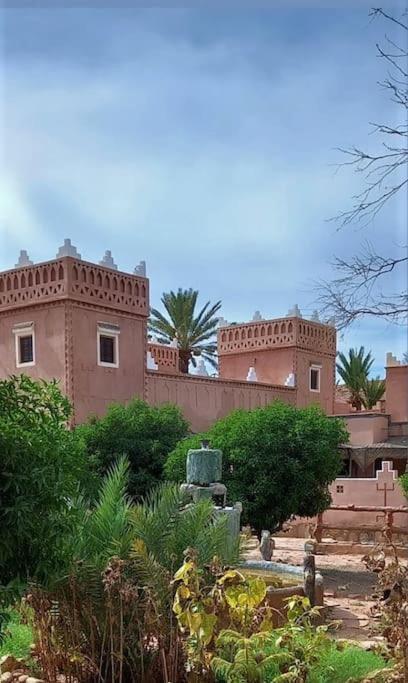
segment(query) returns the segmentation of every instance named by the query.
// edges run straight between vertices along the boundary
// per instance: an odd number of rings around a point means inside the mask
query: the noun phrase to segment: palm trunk
[[[192,353],[188,350],[185,350],[179,349],[179,368],[180,372],[184,374],[188,374],[189,368],[189,362],[191,358]]]

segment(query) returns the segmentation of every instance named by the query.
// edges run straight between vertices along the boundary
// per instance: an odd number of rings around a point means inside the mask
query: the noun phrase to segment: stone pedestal
[[[222,451],[209,448],[207,442],[203,442],[202,449],[192,449],[188,451],[186,467],[187,471],[187,482],[181,485],[181,489],[194,504],[204,499],[213,500],[215,516],[226,516],[231,544],[238,539],[240,532],[240,520],[242,509],[242,503],[237,503],[233,506],[226,506],[226,486],[221,483],[222,469]]]

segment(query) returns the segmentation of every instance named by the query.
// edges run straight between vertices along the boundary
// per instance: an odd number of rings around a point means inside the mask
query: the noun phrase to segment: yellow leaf
[[[228,581],[237,579],[241,582],[245,581],[245,576],[236,570],[228,570],[217,581],[218,584],[221,585]]]
[[[193,563],[188,561],[183,564],[175,574],[174,577],[174,581],[180,581],[178,580],[185,582],[188,577],[189,574],[193,567]]]

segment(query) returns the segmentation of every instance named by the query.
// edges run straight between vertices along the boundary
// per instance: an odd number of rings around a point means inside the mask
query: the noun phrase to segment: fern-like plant
[[[237,551],[230,543],[226,516],[216,517],[210,501],[188,506],[177,485],[163,485],[149,494],[143,503],[136,505],[127,496],[129,469],[127,459],[121,458],[109,471],[103,483],[96,505],[91,508],[84,499],[72,500],[70,506],[71,534],[61,540],[65,562],[61,564],[60,571],[41,588],[34,586],[30,597],[41,642],[41,663],[46,679],[55,680],[56,674],[62,670],[66,677],[80,681],[121,683],[125,680],[149,681],[176,680],[183,660],[178,648],[177,624],[171,610],[174,590],[172,583],[173,570],[182,564],[185,549],[193,547],[201,570],[217,554],[224,562],[237,558]]]
[[[236,562],[239,558],[239,542],[231,542],[227,517],[216,513],[210,500],[205,500],[193,505],[186,505],[186,499],[177,484],[164,483],[148,494],[142,504],[134,506],[131,512],[134,541],[131,554],[132,559],[138,569],[141,579],[152,587],[156,578],[161,585],[165,577],[169,580],[176,569],[183,564],[185,550],[194,549],[198,566],[202,568],[216,556],[225,564]]]

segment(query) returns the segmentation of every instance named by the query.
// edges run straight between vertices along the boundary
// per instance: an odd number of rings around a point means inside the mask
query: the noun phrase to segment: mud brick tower
[[[113,262],[110,267],[82,261],[73,246],[65,244],[56,260],[34,265],[22,257],[16,268],[0,273],[0,378],[23,372],[35,378],[60,380],[62,388],[74,407],[76,422],[81,422],[92,413],[103,414],[111,402],[128,400],[135,395],[145,398],[147,322],[149,307],[148,280],[142,276],[118,272]]]

